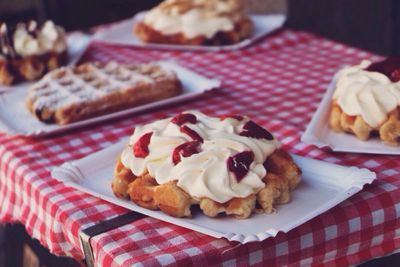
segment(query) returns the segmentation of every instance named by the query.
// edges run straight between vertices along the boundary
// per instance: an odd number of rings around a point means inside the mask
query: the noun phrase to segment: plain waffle
[[[167,70],[156,64],[133,64],[125,65],[112,62],[107,64],[93,63],[86,63],[76,67],[66,67],[55,70],[49,73],[29,89],[26,103],[29,110],[40,120],[47,123],[56,123],[62,125],[87,118],[120,110],[178,95],[182,90],[181,84],[174,72]]]

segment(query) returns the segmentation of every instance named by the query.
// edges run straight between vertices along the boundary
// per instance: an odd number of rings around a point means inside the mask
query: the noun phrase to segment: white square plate
[[[75,65],[79,60],[83,54],[85,52],[86,48],[90,42],[90,37],[84,34],[77,32],[75,33],[69,34],[67,37],[68,52],[69,58],[68,65],[71,66]],[[10,86],[0,85],[0,94],[2,93],[9,92],[12,90],[26,89],[35,82],[23,82]]]
[[[169,98],[116,112],[80,121],[65,125],[47,124],[40,121],[29,112],[25,106],[26,90],[15,90],[0,95],[0,130],[12,134],[34,137],[43,136],[62,132],[102,121],[120,117],[126,115],[144,111],[154,108],[169,104],[173,104],[196,97],[211,89],[217,88],[221,85],[220,81],[208,79],[178,65],[172,62],[159,62],[163,67],[175,71],[183,86],[183,93],[174,97]]]
[[[123,149],[128,140],[124,140],[107,148],[79,160],[65,163],[61,166],[53,169],[52,176],[65,184],[131,210],[171,223],[218,238],[224,238],[242,243],[261,241],[267,238],[276,236],[279,231],[286,232],[317,216],[348,198],[362,189],[365,184],[370,184],[376,178],[376,174],[366,169],[359,169],[355,167],[346,167],[297,156],[293,156],[295,161],[301,168],[303,172],[301,184],[292,193],[291,201],[287,204],[277,206],[277,212],[273,214],[254,214],[246,220],[240,220],[226,216],[214,218],[209,218],[201,212],[196,212],[192,218],[177,218],[169,216],[160,211],[149,210],[138,206],[131,201],[118,199],[112,194],[111,185],[116,157]]]
[[[254,31],[251,37],[233,45],[213,46],[174,45],[150,43],[145,43],[138,39],[133,32],[133,28],[136,23],[142,20],[146,12],[140,12],[131,19],[123,21],[114,25],[107,29],[99,32],[94,37],[95,40],[112,44],[127,45],[159,49],[186,50],[218,51],[229,50],[235,50],[243,48],[255,42],[270,33],[278,29],[282,26],[286,19],[285,15],[251,15],[250,17],[254,24]]]
[[[321,148],[328,147],[334,151],[339,152],[345,152],[364,153],[377,154],[400,155],[400,147],[386,145],[377,137],[372,137],[366,141],[362,141],[352,134],[340,133],[335,132],[328,126],[332,97],[334,92],[337,78],[334,78],[328,88],[320,104],[306,130],[301,137],[301,141],[307,144],[312,144]]]

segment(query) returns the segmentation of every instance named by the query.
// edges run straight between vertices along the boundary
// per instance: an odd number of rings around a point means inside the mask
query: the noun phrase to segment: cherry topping
[[[391,73],[390,78],[393,82],[396,82],[400,81],[400,68],[399,68],[395,70]]]
[[[222,121],[228,118],[232,118],[237,120],[239,121],[243,120],[243,117],[239,115],[235,115],[229,114],[228,115],[224,115],[220,117],[221,122]]]
[[[274,138],[271,133],[254,122],[252,121],[248,121],[243,127],[241,133],[240,131],[239,135],[244,136],[260,139],[273,140]]]
[[[203,138],[195,131],[184,125],[185,126],[181,126],[180,129],[181,132],[186,134],[190,136],[193,140],[198,141],[202,143],[203,143]]]
[[[179,126],[184,125],[182,124],[189,123],[194,124],[198,121],[197,120],[196,116],[190,113],[182,113],[180,114],[179,114],[173,118],[172,118],[171,122],[178,125]]]
[[[245,151],[237,154],[228,158],[227,164],[228,166],[228,170],[234,173],[237,182],[239,183],[246,175],[248,173],[250,164],[253,162],[254,158],[254,153],[251,151]]]
[[[373,63],[365,69],[365,70],[373,72],[378,72],[383,74],[390,78],[392,82],[396,82],[400,81],[400,57],[390,57],[382,61]]]
[[[135,157],[141,158],[145,158],[149,153],[149,148],[148,148],[152,134],[154,133],[152,131],[141,136],[138,140],[133,146],[133,152]]]
[[[172,160],[175,165],[177,165],[181,160],[181,156],[186,157],[188,157],[194,154],[196,154],[200,152],[197,147],[201,144],[200,143],[199,141],[190,141],[177,146],[174,150],[172,156]]]

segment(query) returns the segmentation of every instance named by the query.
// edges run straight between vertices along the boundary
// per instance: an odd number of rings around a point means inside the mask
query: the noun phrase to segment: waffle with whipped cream
[[[144,64],[119,64],[115,62],[105,64],[88,62],[74,67],[62,67],[47,74],[29,89],[26,102],[28,110],[40,120],[47,123],[56,123],[62,125],[95,116],[109,113],[174,96],[180,94],[183,88],[177,76],[174,72],[154,63]]]
[[[272,134],[247,117],[239,116],[210,117],[198,111],[188,111],[171,118],[162,119],[136,128],[127,145],[118,159],[114,172],[114,178],[112,182],[112,190],[117,197],[128,199],[141,206],[149,209],[160,210],[174,217],[191,217],[191,205],[198,205],[206,216],[214,217],[222,213],[242,219],[248,218],[253,212],[272,213],[276,204],[287,203],[290,199],[291,192],[300,182],[301,171],[287,152],[280,148],[280,144]]]
[[[400,58],[389,58],[380,62],[372,63],[369,61],[365,60],[359,65],[346,67],[339,72],[335,91],[333,97],[330,115],[330,127],[337,132],[347,132],[353,134],[362,140],[366,140],[372,135],[379,135],[380,139],[386,144],[391,145],[400,145]]]
[[[47,21],[40,27],[34,20],[27,23],[19,23],[14,27],[10,26],[5,23],[0,23],[0,84],[6,85],[10,85],[17,82],[26,80],[30,81],[39,79],[47,72],[66,64],[67,60],[67,45],[64,31],[61,27],[56,25],[51,21]]]
[[[142,41],[150,43],[180,44],[187,45],[227,45],[236,43],[251,36],[253,26],[252,22],[248,16],[244,13],[244,0],[166,0],[145,14],[145,18],[134,26],[134,32]]]

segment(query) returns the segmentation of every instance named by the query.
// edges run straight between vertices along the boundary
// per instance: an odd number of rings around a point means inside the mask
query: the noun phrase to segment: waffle
[[[140,21],[134,28],[134,32],[143,42],[150,43],[171,44],[186,45],[201,45],[210,46],[229,45],[237,43],[244,39],[248,38],[250,36],[252,29],[252,24],[251,20],[247,18],[243,18],[243,19],[236,23],[233,30],[229,31],[221,31],[216,34],[212,37],[208,38],[204,35],[191,38],[186,37],[183,33],[181,33],[166,35],[156,30],[152,27]]]
[[[146,18],[135,25],[133,30],[137,37],[144,42],[151,43],[176,44],[183,45],[228,45],[236,43],[250,36],[252,32],[253,26],[252,21],[243,12],[243,2],[239,0],[231,0],[222,2],[218,0],[211,0],[206,1],[202,0],[166,0],[149,12],[158,12],[155,16],[159,20],[161,16],[170,17],[178,17],[186,15],[195,10],[200,10],[204,17],[195,25],[188,26],[188,28],[193,27],[202,28],[201,22],[216,18],[220,18],[230,22],[233,26],[229,30],[222,27],[211,32],[211,35],[207,33],[207,30],[199,31],[193,36],[182,31],[168,32],[163,31],[164,25],[156,26],[150,21],[146,21]],[[204,26],[205,29],[210,29],[210,26]],[[221,5],[225,6],[221,10]],[[187,22],[181,22],[182,25]],[[167,24],[170,22],[164,22]]]
[[[46,22],[41,28],[37,26],[36,22],[32,21],[26,24],[21,22],[15,27],[10,27],[5,23],[0,23],[0,84],[9,85],[22,81],[32,81],[38,79],[48,72],[66,64],[68,59],[67,48],[63,30],[59,26],[55,26],[52,22]],[[52,38],[56,33],[58,38],[54,40],[46,40],[42,35],[51,28],[55,32],[51,34]],[[22,46],[28,41],[35,43],[36,51],[28,51],[30,45]],[[25,42],[22,38],[28,39]]]
[[[235,198],[225,203],[219,203],[208,198],[204,198],[196,200],[183,190],[176,185],[176,182],[170,182],[161,185],[157,184],[156,180],[147,173],[139,177],[135,177],[130,170],[124,167],[119,157],[114,172],[114,178],[112,182],[112,192],[119,198],[129,199],[140,206],[149,209],[155,210],[159,209],[168,214],[175,217],[191,217],[191,205],[199,205],[201,210],[209,217],[215,217],[219,214],[224,212],[228,215],[232,215],[237,218],[242,219],[248,218],[254,211],[260,213],[273,213],[275,204],[283,204],[289,202],[291,191],[297,186],[300,181],[301,172],[288,153],[283,150],[276,150],[267,160],[267,168],[271,170],[264,178],[265,187],[260,191],[245,198]]]
[[[388,114],[387,120],[377,127],[373,128],[365,122],[361,116],[350,116],[344,113],[340,106],[333,102],[332,107],[330,114],[330,125],[332,129],[336,132],[344,132],[351,133],[355,135],[362,140],[366,140],[374,133],[378,133],[381,140],[386,144],[395,146],[400,145],[400,107],[398,107],[394,110]]]
[[[199,206],[203,213],[210,217],[215,217],[221,214],[231,215],[239,219],[246,219],[253,213],[271,213],[275,211],[275,205],[289,202],[291,193],[297,186],[300,182],[301,170],[294,162],[292,158],[287,152],[279,148],[273,151],[267,158],[262,166],[266,169],[266,175],[260,178],[264,186],[258,191],[242,197],[233,197],[224,202],[219,202],[208,197],[196,197],[192,196],[179,185],[177,180],[172,180],[159,184],[155,178],[147,171],[140,175],[135,176],[131,170],[124,166],[122,156],[118,157],[111,185],[114,195],[119,198],[131,200],[138,205],[145,208],[155,210],[160,210],[169,215],[176,217],[191,217],[192,214],[191,209],[193,205]],[[198,182],[196,177],[193,182],[189,183],[191,187],[195,187]],[[211,174],[210,179],[220,179],[218,173],[215,173],[215,177]],[[227,160],[222,159],[222,162],[226,165]],[[157,146],[157,148],[165,152],[163,148]],[[170,127],[163,124],[163,127]],[[195,165],[201,165],[201,162]]]
[[[124,65],[111,62],[106,64],[94,63],[87,63],[74,67],[65,67],[57,69],[47,74],[29,89],[26,101],[27,109],[41,121],[47,123],[55,123],[62,125],[99,115],[109,113],[178,95],[182,90],[181,84],[174,72],[167,70],[156,64],[136,64]]]

